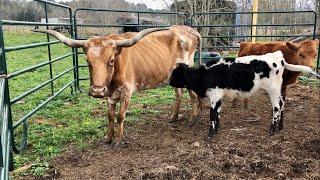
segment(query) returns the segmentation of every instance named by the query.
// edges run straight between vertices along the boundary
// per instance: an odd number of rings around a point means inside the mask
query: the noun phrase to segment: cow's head
[[[317,40],[307,40],[297,44],[290,42],[286,42],[286,45],[288,49],[292,52],[292,57],[290,57],[292,62],[289,63],[300,65],[304,65],[313,68],[315,67],[315,59],[318,53],[317,54],[317,49],[319,45],[319,40],[315,39]]]
[[[129,47],[134,45],[146,35],[152,32],[162,30],[166,30],[170,28],[149,28],[151,29],[146,29],[138,33],[132,37],[128,39],[118,39],[110,38],[110,36],[100,37],[94,37],[87,40],[74,40],[67,37],[55,31],[51,30],[35,30],[35,32],[47,33],[53,36],[68,46],[77,48],[82,47],[86,55],[86,59],[88,63],[90,75],[90,86],[89,95],[96,97],[103,97],[108,96],[108,87],[116,70],[117,63],[119,60],[122,47]]]

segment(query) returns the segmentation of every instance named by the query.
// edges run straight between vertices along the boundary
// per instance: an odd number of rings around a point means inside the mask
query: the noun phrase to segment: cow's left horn
[[[140,31],[140,32],[131,38],[129,39],[121,40],[117,40],[115,41],[116,45],[116,46],[121,47],[129,47],[133,45],[143,38],[144,36],[148,34],[156,31],[168,30],[171,28],[169,27],[165,28],[151,28]]]

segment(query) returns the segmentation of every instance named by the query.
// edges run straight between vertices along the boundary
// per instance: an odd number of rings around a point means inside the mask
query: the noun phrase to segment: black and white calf
[[[281,96],[282,75],[285,68],[291,71],[307,72],[316,75],[319,79],[319,75],[315,73],[312,69],[306,66],[287,64],[284,59],[281,51],[258,56],[247,56],[234,59],[234,62],[221,60],[216,64],[208,62],[206,66],[201,66],[197,69],[191,68],[184,64],[178,64],[177,68],[173,71],[170,81],[170,85],[177,88],[183,88],[185,87],[195,92],[202,97],[208,97],[211,103],[210,114],[211,125],[209,129],[208,138],[212,138],[219,128],[221,105],[221,100],[225,95],[232,96],[249,96],[259,89],[263,89],[267,91],[270,97],[273,109],[273,117],[269,132],[270,135],[283,128],[282,117],[284,102]]]

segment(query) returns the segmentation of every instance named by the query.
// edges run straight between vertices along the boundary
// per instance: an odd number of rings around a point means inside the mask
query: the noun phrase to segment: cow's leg
[[[114,147],[116,147],[120,145],[123,139],[124,129],[124,123],[126,114],[130,101],[131,95],[126,95],[121,98],[120,103],[119,113],[117,119],[119,125],[117,135],[115,141]]]
[[[234,97],[232,100],[232,108],[238,107],[237,106],[237,102],[239,101],[238,98],[239,97]]]
[[[208,139],[210,139],[212,138],[214,134],[216,134],[220,125],[220,118],[221,104],[221,100],[217,100],[219,101],[211,101],[210,116],[210,121],[211,123],[209,129],[208,135]]]
[[[244,103],[244,108],[247,109],[248,109],[249,99],[245,97],[243,101]]]
[[[176,122],[178,120],[178,116],[181,102],[182,95],[183,93],[183,89],[181,88],[175,88],[175,102],[174,104],[172,118],[171,123]]]
[[[281,94],[283,98],[284,101],[286,97],[286,85],[285,85],[281,87]]]
[[[114,120],[115,116],[116,104],[114,101],[110,100],[109,99],[108,116],[109,121],[108,126],[108,130],[107,134],[106,143],[109,144],[113,142],[114,134]]]
[[[282,98],[280,90],[278,91],[274,90],[274,91],[269,92],[269,95],[271,100],[273,111],[273,117],[272,122],[269,129],[269,135],[273,135],[274,133],[282,129],[281,128],[280,126],[282,120],[282,116],[281,114],[283,110],[284,104],[283,98]]]
[[[198,114],[198,102],[197,95],[194,91],[190,90],[188,90],[191,101],[192,109],[191,113],[191,117],[189,125],[191,127],[195,124],[198,118],[197,116]]]
[[[198,114],[199,118],[201,118],[203,111],[204,101],[205,99],[201,97],[197,96],[198,104]]]

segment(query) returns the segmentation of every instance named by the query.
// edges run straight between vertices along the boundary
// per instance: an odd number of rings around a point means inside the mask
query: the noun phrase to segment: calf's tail
[[[319,79],[320,79],[320,75],[318,74],[313,70],[311,70],[313,69],[307,66],[299,65],[297,65],[289,64],[285,62],[285,69],[292,71],[299,72],[303,72],[311,74],[315,76]]]

